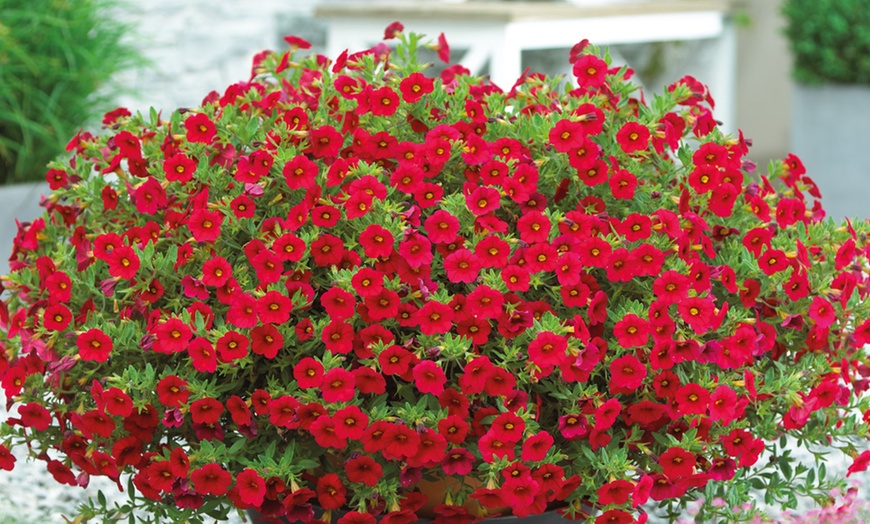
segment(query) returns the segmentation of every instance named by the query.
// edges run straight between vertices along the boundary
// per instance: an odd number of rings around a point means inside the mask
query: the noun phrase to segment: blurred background
[[[712,90],[725,128],[753,140],[750,157],[764,174],[768,162],[793,152],[799,155],[821,189],[830,217],[870,217],[870,176],[862,155],[870,111],[870,6],[870,0],[560,0],[525,2],[472,0],[439,2],[407,0],[375,5],[365,0],[259,0],[256,5],[232,0],[149,0],[0,0],[0,250],[8,254],[15,233],[14,218],[25,220],[39,215],[38,196],[46,193],[45,164],[60,153],[79,128],[99,132],[102,113],[118,106],[146,113],[153,107],[167,115],[178,107],[196,107],[209,92],[249,78],[252,57],[262,49],[284,50],[283,36],[293,34],[311,41],[314,54],[339,50],[348,25],[371,32],[369,45],[377,43],[387,23],[398,19],[411,31],[417,22],[437,23],[449,41],[479,24],[492,29],[518,22],[534,23],[543,32],[564,30],[567,17],[595,19],[595,27],[638,28],[621,39],[604,36],[617,58],[634,68],[647,93],[658,92],[687,73],[723,91]],[[20,464],[12,474],[0,473],[0,524],[61,521],[76,504],[76,498],[54,492],[41,464]],[[521,66],[557,74],[567,63],[568,49],[542,44],[521,49]],[[460,62],[464,50],[483,72],[505,62],[494,48],[488,58],[472,52],[480,42],[458,39],[453,61]],[[708,13],[711,30],[692,37],[692,24],[673,17],[682,13]],[[589,34],[554,35],[575,43]],[[8,268],[1,256],[0,275]]]

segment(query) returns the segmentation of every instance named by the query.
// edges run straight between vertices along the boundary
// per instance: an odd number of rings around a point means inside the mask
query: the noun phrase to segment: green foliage
[[[809,84],[819,84],[825,82],[848,84],[870,84],[870,0],[784,0],[783,12],[788,22],[785,34],[789,40],[794,58],[793,75],[796,80]]]
[[[63,151],[64,144],[77,131],[107,110],[117,89],[111,82],[116,73],[138,62],[136,53],[123,39],[129,28],[112,19],[111,12],[118,7],[118,0],[0,0],[0,184],[44,179],[47,163]]]

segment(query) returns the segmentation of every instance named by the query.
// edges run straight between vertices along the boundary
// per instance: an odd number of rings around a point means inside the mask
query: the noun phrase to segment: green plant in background
[[[819,84],[825,82],[847,84],[870,84],[870,0],[784,0],[783,13],[787,20],[786,36],[789,40],[794,58],[793,75],[797,81],[808,84]]]
[[[0,184],[44,179],[47,163],[61,152],[66,141],[81,127],[91,122],[107,109],[119,88],[111,82],[118,72],[141,61],[135,51],[123,39],[129,28],[113,19],[112,12],[118,5],[117,0],[0,0]]]

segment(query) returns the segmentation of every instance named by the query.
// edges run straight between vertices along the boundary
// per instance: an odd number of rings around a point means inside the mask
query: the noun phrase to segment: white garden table
[[[327,22],[327,54],[333,58],[348,48],[352,53],[367,48],[380,40],[387,25],[399,20],[407,30],[425,34],[433,39],[443,31],[451,47],[467,50],[465,56],[452,61],[461,63],[476,74],[488,63],[490,78],[498,86],[508,90],[523,71],[521,56],[523,50],[567,49],[584,38],[597,45],[632,44],[650,42],[712,40],[714,47],[713,57],[706,66],[709,72],[699,79],[709,85],[716,102],[716,118],[723,122],[726,131],[735,131],[736,45],[733,26],[730,20],[730,2],[726,0],[644,0],[627,1],[574,0],[574,3],[558,2],[505,2],[487,1],[441,2],[424,1],[343,3],[320,5],[314,14]]]

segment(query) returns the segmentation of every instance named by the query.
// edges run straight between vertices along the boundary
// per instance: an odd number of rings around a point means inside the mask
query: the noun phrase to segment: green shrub
[[[793,77],[800,82],[811,84],[826,82],[846,84],[870,84],[870,0],[784,0],[783,11],[788,23],[786,35],[790,42],[794,59]]]
[[[115,0],[0,0],[0,180],[3,184],[44,179],[47,163],[61,152],[66,142],[77,130],[105,112],[118,90],[111,82],[116,73],[136,62],[136,53],[122,38],[129,29],[111,18],[111,12],[119,3]]]

